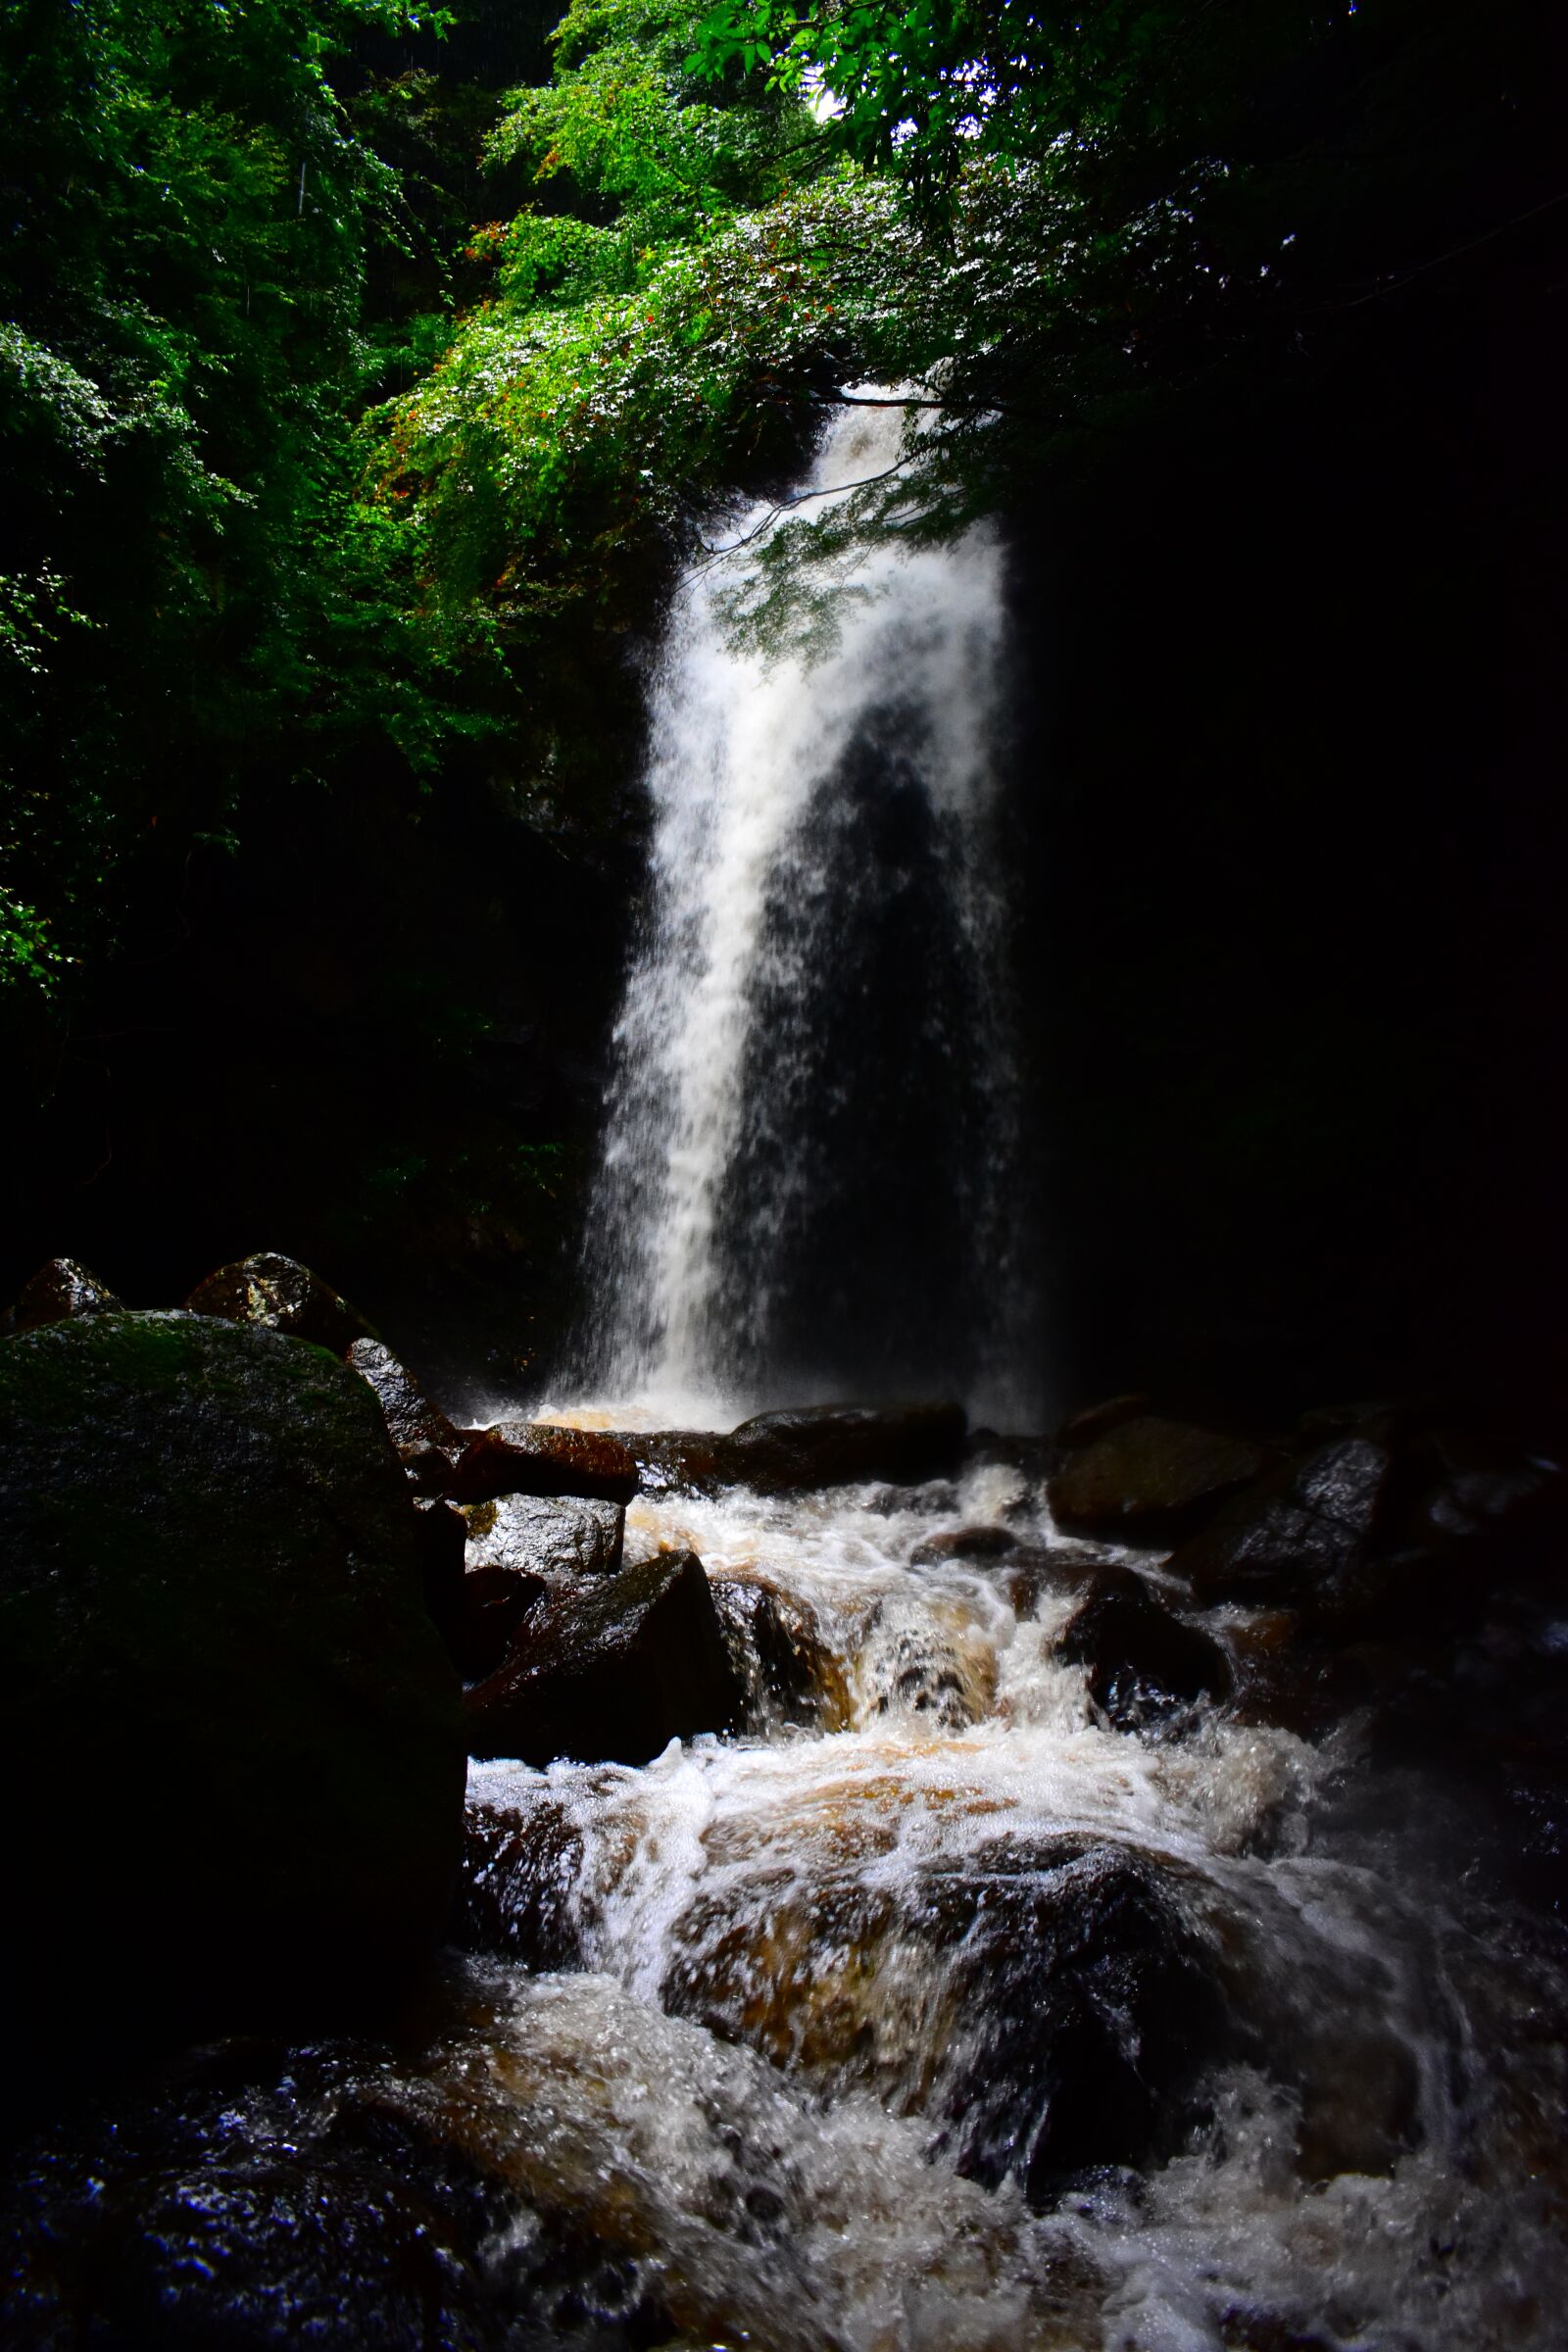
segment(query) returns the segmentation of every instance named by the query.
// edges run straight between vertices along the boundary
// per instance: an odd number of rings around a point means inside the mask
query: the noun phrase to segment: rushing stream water
[[[1416,1874],[1410,1834],[1358,1818],[1354,1729],[1320,1743],[1205,1704],[1137,1734],[1110,1729],[1052,1645],[1097,1550],[1055,1536],[1029,1476],[993,1463],[951,1485],[764,1500],[742,1490],[635,1505],[627,1548],[693,1544],[740,1627],[754,1622],[736,1598],[765,1589],[802,1670],[783,1701],[756,1669],[751,1735],[676,1745],[648,1767],[478,1765],[469,1786],[488,1857],[478,1890],[485,1939],[545,1971],[476,1964],[472,2040],[442,2063],[483,2077],[484,2131],[533,2200],[585,2210],[642,2258],[697,2342],[884,2352],[989,2347],[1495,2347],[1555,2342],[1557,2316],[1541,2298],[1561,2218],[1562,2050],[1531,2030],[1541,1991],[1506,1924]],[[946,1557],[932,1536],[982,1526],[1016,1548],[987,1563]]]
[[[655,1482],[627,1513],[626,1559],[688,1547],[705,1563],[747,1702],[739,1731],[675,1742],[649,1764],[473,1765],[466,1931],[433,2032],[416,2052],[291,2053],[286,2076],[203,2091],[203,2172],[178,2173],[198,2094],[183,2091],[165,2203],[135,2208],[136,2246],[160,2248],[160,2324],[206,2292],[232,2214],[284,2246],[234,2342],[563,2352],[1543,2352],[1564,2339],[1565,2065],[1552,1930],[1448,1860],[1459,1851],[1435,1787],[1368,1767],[1362,1717],[1313,1724],[1269,1644],[1268,1612],[1207,1611],[1233,1665],[1228,1694],[1108,1716],[1057,1642],[1091,1577],[1125,1558],[1054,1527],[1039,1444],[975,1443],[958,1478],[781,1495]],[[592,1264],[600,1324],[582,1372],[599,1404],[540,1415],[598,1427],[722,1426],[776,1396],[928,1379],[1015,1406],[1027,1386],[1008,1359],[1017,1137],[992,798],[1004,671],[1001,554],[984,532],[948,551],[877,554],[838,588],[839,639],[815,663],[731,645],[712,567],[679,605],[654,708],[655,896],[627,1002]],[[831,493],[896,455],[897,411],[850,411],[825,440],[808,488]],[[478,2214],[479,2238],[454,2254],[400,2203],[401,2167]],[[24,2282],[44,2344],[162,2345],[162,2334],[52,2335],[55,2288]],[[468,2264],[489,2316],[452,2333],[441,2298]],[[1195,1598],[1149,1553],[1138,1571],[1192,1624]],[[372,2281],[340,2309],[333,2275],[344,2246]],[[117,2122],[102,2148],[106,2179],[128,2145]],[[51,2155],[32,2205],[51,2214]]]

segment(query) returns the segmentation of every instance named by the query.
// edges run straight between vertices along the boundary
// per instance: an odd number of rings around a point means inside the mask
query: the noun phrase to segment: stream
[[[24,2186],[32,2238],[13,2309],[36,2315],[33,2347],[342,2346],[458,2352],[1548,2352],[1568,2307],[1560,1922],[1517,1903],[1452,1788],[1374,1752],[1372,1706],[1313,1711],[1272,1611],[1234,1603],[1202,1610],[1161,1556],[1068,1536],[1052,1522],[1044,1442],[974,1435],[955,1478],[775,1494],[653,1474],[626,1513],[625,1561],[689,1549],[705,1567],[745,1704],[739,1727],[672,1742],[649,1764],[472,1762],[465,1911],[434,2010],[405,2044],[219,2051],[165,2094],[154,2118],[36,2158]],[[585,1274],[591,1313],[546,1421],[621,1432],[723,1428],[781,1401],[949,1395],[994,1430],[1039,1428],[1048,1353],[1025,1236],[1026,1149],[1008,966],[1010,908],[998,785],[1006,726],[1005,564],[984,528],[947,549],[884,544],[820,570],[808,642],[733,633],[780,517],[757,506],[721,519],[737,560],[700,565],[679,598],[652,697],[650,894],[631,961]],[[1106,1698],[1062,1637],[1091,1585],[1132,1567],[1215,1667],[1197,1695]],[[798,495],[826,509],[898,462],[900,410],[850,406],[829,428]],[[50,2266],[74,2230],[94,2249],[88,2287]],[[122,2321],[68,2332],[76,2296]]]
[[[1102,1547],[1056,1537],[1028,1475],[991,1463],[951,1484],[764,1500],[742,1490],[637,1503],[627,1548],[692,1544],[726,1596],[765,1590],[795,1642],[788,1692],[752,1648],[752,1730],[741,1739],[675,1744],[648,1767],[475,1765],[470,1778],[487,1956],[469,1964],[466,2028],[411,2096],[452,2101],[537,2210],[584,2214],[649,2272],[695,2343],[873,2352],[1011,2347],[1496,2347],[1556,2342],[1558,2312],[1541,2297],[1562,2223],[1563,2051],[1539,2039],[1544,1991],[1520,1928],[1429,1869],[1430,1794],[1368,1808],[1353,1724],[1322,1742],[1202,1703],[1136,1734],[1111,1730],[1052,1645]],[[991,1528],[1016,1547],[986,1565],[940,1557],[944,1534]]]

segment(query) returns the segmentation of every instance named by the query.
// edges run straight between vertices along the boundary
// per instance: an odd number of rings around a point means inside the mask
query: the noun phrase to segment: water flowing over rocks
[[[458,1854],[464,1771],[457,1686],[423,1603],[414,1512],[373,1400],[362,1382],[318,1348],[265,1327],[179,1313],[104,1315],[48,1326],[0,1346],[7,1440],[0,1465],[5,1552],[0,1617],[9,1687],[3,1733],[11,2015],[89,2049],[208,2027],[383,2010],[427,1970],[445,1915]],[[118,1996],[106,2009],[96,1988],[111,1964]]]
[[[1119,1730],[1155,1722],[1205,1697],[1223,1701],[1230,1693],[1234,1677],[1222,1647],[1207,1634],[1182,1621],[1157,1602],[1143,1580],[1125,1568],[1099,1571],[1061,1636],[1057,1652],[1063,1659],[1087,1669],[1087,1690],[1092,1700]]]

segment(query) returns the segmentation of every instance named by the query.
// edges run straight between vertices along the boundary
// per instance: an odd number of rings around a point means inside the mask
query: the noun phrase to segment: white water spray
[[[807,585],[830,644],[772,656],[735,641],[732,601],[753,589],[777,514],[760,507],[730,520],[727,554],[691,574],[677,599],[653,697],[649,788],[655,811],[649,917],[616,1034],[616,1076],[588,1250],[595,1317],[582,1370],[589,1390],[636,1401],[669,1420],[701,1420],[835,1389],[964,1384],[981,1410],[1008,1410],[1006,1323],[1019,1307],[1012,1231],[1018,1148],[994,818],[1004,647],[1003,552],[985,529],[943,548],[875,544],[845,573],[819,566]],[[826,434],[802,495],[812,515],[899,463],[903,409],[849,406]]]

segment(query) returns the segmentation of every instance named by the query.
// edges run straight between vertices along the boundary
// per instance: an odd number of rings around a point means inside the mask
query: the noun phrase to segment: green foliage
[[[396,174],[353,134],[328,74],[356,26],[405,22],[392,0],[6,0],[0,16],[0,98],[7,125],[0,267],[0,448],[8,479],[8,585],[0,602],[0,846],[9,899],[69,957],[101,953],[122,931],[147,857],[177,858],[192,839],[221,832],[257,760],[308,765],[369,729],[427,765],[444,725],[429,686],[440,667],[384,573],[378,519],[354,503],[351,432],[371,358],[361,329],[367,256],[374,239],[401,235]],[[46,956],[8,952],[9,971],[35,978]]]

